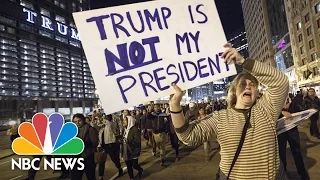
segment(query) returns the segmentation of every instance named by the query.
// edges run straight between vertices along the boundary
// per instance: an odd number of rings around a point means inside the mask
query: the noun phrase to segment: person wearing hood
[[[78,170],[76,166],[71,173],[71,180],[77,180],[82,179],[83,173],[86,173],[87,179],[90,180],[96,180],[95,171],[96,163],[95,165],[94,156],[94,152],[97,148],[98,144],[98,131],[87,123],[86,124],[85,116],[82,114],[75,114],[72,119],[73,123],[77,125],[78,129],[78,133],[77,137],[79,137],[84,142],[84,146],[85,146],[83,151],[80,155],[84,160],[84,166],[85,166],[84,170]]]
[[[124,141],[123,142],[123,158],[125,161],[130,179],[134,179],[133,170],[133,168],[137,170],[139,179],[141,179],[143,170],[139,164],[138,161],[141,151],[141,139],[140,132],[136,126],[136,118],[135,120],[132,116],[128,116],[124,118],[123,124],[125,128],[125,129],[123,137]]]

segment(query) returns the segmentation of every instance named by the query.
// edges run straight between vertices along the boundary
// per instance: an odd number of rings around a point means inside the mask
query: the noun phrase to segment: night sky
[[[215,0],[217,7],[222,23],[226,35],[227,35],[235,31],[244,26],[242,10],[241,5],[241,0]],[[102,7],[110,6],[114,6],[128,4],[133,3],[151,1],[149,0],[91,0],[91,9],[104,8]]]

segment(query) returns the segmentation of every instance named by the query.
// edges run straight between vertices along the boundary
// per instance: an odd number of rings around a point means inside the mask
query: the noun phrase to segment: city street
[[[181,158],[179,162],[174,162],[174,152],[168,143],[167,148],[167,162],[165,167],[161,167],[159,159],[151,156],[151,149],[144,146],[143,142],[142,152],[139,160],[144,170],[143,179],[155,179],[159,180],[164,179],[164,180],[175,179],[191,180],[198,179],[212,179],[215,175],[218,169],[219,153],[214,153],[211,162],[205,163],[204,156],[203,146],[196,148],[182,146],[180,151],[181,153]],[[310,137],[308,123],[306,122],[299,127],[302,150],[306,166],[310,174],[312,180],[320,176],[320,162],[319,164],[320,156],[319,152],[320,150],[320,140],[313,137]],[[15,155],[13,156],[7,157],[0,160],[1,180],[6,180],[25,179],[27,172],[15,170],[15,171],[10,170],[11,168],[11,158],[19,158]],[[300,179],[296,171],[289,147],[287,148],[288,162],[288,175],[291,180]],[[104,179],[114,179],[117,173],[117,170],[108,156]],[[58,172],[54,173],[51,171],[39,171],[37,174],[36,179],[43,180],[51,180],[55,179],[59,176]],[[124,163],[122,163],[125,173],[123,176],[116,179],[123,180],[129,179]],[[2,132],[1,142],[6,140],[8,136],[4,136]],[[5,146],[9,147],[9,143]],[[0,153],[4,152],[4,150]]]

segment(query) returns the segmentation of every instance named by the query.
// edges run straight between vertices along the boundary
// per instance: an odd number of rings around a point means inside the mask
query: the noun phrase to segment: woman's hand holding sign
[[[229,48],[220,56],[224,59],[225,59],[225,63],[231,64],[229,63],[233,62],[240,65],[244,63],[245,61],[245,60],[238,51],[234,48],[233,49],[231,43],[228,43],[224,45],[225,48]]]

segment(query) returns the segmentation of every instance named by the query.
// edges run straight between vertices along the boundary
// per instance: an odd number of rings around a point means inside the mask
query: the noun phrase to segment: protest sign
[[[235,66],[225,64],[219,55],[225,50],[222,46],[227,42],[223,30],[215,4],[213,0],[160,0],[127,5],[73,13],[74,18],[96,87],[100,93],[99,96],[106,114],[111,113],[174,93],[174,89],[171,86],[172,82],[178,84],[183,90],[191,88],[236,74]]]
[[[287,131],[297,126],[302,122],[307,119],[315,113],[318,111],[314,109],[310,109],[308,110],[296,113],[290,114],[293,116],[290,118],[286,118],[284,117],[282,118],[277,121],[277,133],[278,135]]]

